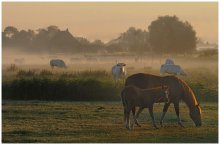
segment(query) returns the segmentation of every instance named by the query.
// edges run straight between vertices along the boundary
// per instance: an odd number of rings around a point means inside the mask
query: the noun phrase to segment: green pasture
[[[112,65],[94,64],[97,68],[90,70],[91,64],[87,63],[78,65],[73,68],[63,69],[52,69],[47,66],[4,66],[2,72],[2,142],[5,143],[97,143],[218,143],[218,69],[217,60],[210,62],[202,62],[189,59],[183,59],[188,66],[183,69],[188,73],[187,77],[179,76],[181,79],[185,80],[192,89],[202,109],[202,127],[196,128],[193,122],[190,118],[187,106],[181,101],[180,110],[181,118],[186,128],[182,128],[177,125],[176,117],[173,105],[171,105],[165,117],[164,123],[164,127],[155,130],[152,125],[148,111],[145,109],[141,114],[139,120],[143,127],[136,127],[130,131],[126,130],[123,123],[123,108],[120,99],[120,93],[125,83],[121,80],[116,84],[111,74],[110,69]],[[130,65],[128,64],[127,68],[128,76],[139,72],[159,75],[159,66],[155,68],[144,66],[141,63],[137,68],[136,64]],[[159,127],[159,120],[163,107],[163,103],[159,104],[155,104],[154,111],[156,120]]]
[[[185,128],[182,128],[177,125],[176,118],[173,105],[171,105],[165,117],[164,123],[164,127],[160,127],[157,130],[153,128],[149,114],[146,108],[141,114],[139,120],[142,126],[143,127],[136,127],[132,130],[125,129],[123,122],[123,108],[121,102],[75,102],[31,101],[3,101],[2,108],[2,142],[5,143],[218,143],[218,103],[201,103],[202,113],[202,127],[198,128],[195,127],[193,122],[190,118],[187,106],[182,102],[180,106],[180,114]],[[155,116],[158,126],[163,104],[155,104],[154,109]]]

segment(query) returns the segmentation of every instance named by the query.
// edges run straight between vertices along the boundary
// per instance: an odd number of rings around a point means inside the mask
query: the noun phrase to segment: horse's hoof
[[[139,124],[137,124],[137,127],[141,127],[141,125]]]
[[[155,127],[155,129],[160,129],[157,127]]]
[[[178,122],[178,125],[182,127],[183,128],[185,128],[185,126],[182,126],[184,125],[180,122]]]
[[[126,129],[130,130],[130,127],[128,126],[126,126]]]
[[[135,123],[137,127],[141,127],[141,125],[140,124],[136,122],[137,123]]]
[[[134,120],[134,123],[137,125],[135,126],[141,127],[141,126],[137,120]]]
[[[160,122],[160,126],[163,127],[163,122]]]
[[[155,129],[159,129],[155,124],[154,127]]]

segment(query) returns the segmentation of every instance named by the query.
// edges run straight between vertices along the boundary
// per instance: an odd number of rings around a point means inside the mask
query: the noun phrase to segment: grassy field
[[[172,104],[170,107],[164,121],[164,127],[155,130],[152,126],[151,120],[148,111],[145,109],[140,116],[139,120],[143,127],[136,127],[130,131],[126,130],[123,124],[123,111],[121,102],[57,102],[49,101],[51,102],[43,101],[3,101],[2,108],[2,143],[31,143],[35,142],[44,143],[73,143],[77,142],[92,143],[218,143],[218,103],[201,103],[202,113],[202,127],[196,128],[193,123],[188,114],[188,109],[184,103],[180,104],[180,110],[182,121],[186,128],[182,128],[177,125],[175,112]],[[162,103],[160,104],[155,104],[154,109],[156,120],[159,127],[159,119],[163,105]]]
[[[3,70],[3,78],[2,89],[3,99],[22,100],[61,100],[65,101],[69,100],[74,101],[101,101],[105,100],[112,101],[120,101],[120,93],[125,83],[122,80],[116,85],[111,73],[104,70],[89,71],[89,70],[77,72],[78,71],[64,70],[60,72],[49,70],[41,70],[37,71],[33,69],[29,70],[20,70],[13,72]],[[216,67],[212,69],[202,68],[191,68],[187,69],[188,75],[187,77],[179,76],[182,79],[186,81],[188,85],[192,88],[199,102],[212,102],[218,101],[218,76]],[[135,73],[141,72],[155,74],[160,71],[155,69],[145,70],[128,70],[128,76]]]
[[[153,129],[149,114],[147,110],[142,113],[140,117],[141,128],[136,127],[131,131],[126,130],[123,124],[123,112],[122,105],[120,101],[120,93],[123,86],[123,80],[116,86],[110,71],[115,59],[109,59],[109,61],[87,62],[83,62],[68,64],[68,69],[51,69],[48,64],[42,65],[3,65],[2,76],[2,143],[31,143],[35,142],[44,143],[77,143],[81,142],[88,143],[218,143],[218,63],[217,59],[202,59],[190,58],[175,59],[175,63],[181,65],[187,73],[187,77],[179,76],[181,79],[185,80],[194,92],[202,108],[202,127],[196,128],[189,116],[188,108],[182,103],[180,107],[180,112],[183,123],[187,128],[182,128],[177,125],[175,112],[173,106],[171,105],[165,117],[165,126],[157,130]],[[160,61],[151,63],[151,60],[144,60],[140,62],[135,62],[130,59],[126,59],[121,62],[126,62],[127,76],[139,72],[159,75]],[[155,116],[159,127],[159,120],[163,106],[163,103],[155,105]]]

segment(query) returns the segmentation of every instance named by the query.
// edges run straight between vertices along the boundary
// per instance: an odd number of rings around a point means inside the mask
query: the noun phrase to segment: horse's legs
[[[170,102],[166,103],[165,104],[163,110],[163,111],[160,121],[160,125],[163,126],[163,120],[168,109],[170,105]]]
[[[140,127],[142,126],[138,123],[137,117],[138,118],[140,113],[142,112],[144,108],[142,107],[140,107],[137,113],[134,117],[134,121],[137,126]]]
[[[135,114],[136,110],[135,106],[130,110],[132,111],[133,119],[134,120],[131,125],[131,128],[133,128],[135,121]]]
[[[130,129],[130,111],[132,110],[127,108],[126,111],[126,128],[129,129]]]
[[[150,115],[152,119],[153,125],[157,130],[158,128],[156,125],[153,112],[153,105],[148,108],[149,110]]]
[[[184,127],[181,121],[179,114],[179,102],[175,102],[177,103],[174,103],[174,106],[177,117],[178,123],[181,127]]]
[[[134,122],[133,121],[132,128],[135,123],[138,127],[140,127],[139,123],[138,123],[136,115],[135,116],[136,108],[134,106],[132,109],[133,118]],[[138,112],[140,110],[139,108]]]
[[[124,105],[124,123],[126,128],[126,122],[127,124],[126,119],[126,109]]]
[[[132,109],[132,113],[133,117],[135,116],[136,108],[134,106]]]

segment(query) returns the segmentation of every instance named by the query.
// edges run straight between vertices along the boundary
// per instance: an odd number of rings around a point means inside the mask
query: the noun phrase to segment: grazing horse
[[[135,86],[129,85],[131,86],[125,86],[121,93],[121,97],[124,109],[124,119],[125,125],[127,129],[130,129],[130,113],[132,109],[133,108],[139,106],[137,107],[144,108],[148,108],[149,110],[150,115],[152,119],[153,125],[156,129],[158,129],[155,122],[153,112],[153,103],[161,101],[168,102],[169,98],[168,97],[168,88],[167,86],[157,87],[149,89],[142,89],[138,88]],[[137,118],[140,112],[139,112],[134,116],[134,121],[138,119]],[[133,129],[133,125],[132,123],[132,127]]]
[[[169,87],[169,102],[164,104],[163,113],[160,120],[161,127],[162,126],[163,120],[168,109],[171,103],[175,104],[174,105],[175,111],[177,116],[178,124],[183,127],[179,114],[179,104],[180,100],[183,100],[189,108],[190,116],[193,121],[197,127],[202,125],[201,116],[201,109],[197,100],[191,88],[182,80],[174,76],[159,76],[148,74],[140,73],[129,76],[126,80],[125,85],[126,86],[133,85],[139,88],[145,89],[155,87],[159,85],[163,84]],[[133,115],[135,115],[135,107],[133,107],[132,110]],[[140,107],[138,112],[140,112],[144,109]],[[139,126],[138,122],[136,119],[135,124]]]

